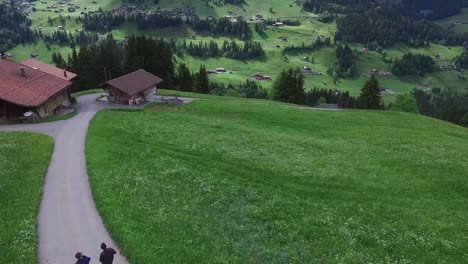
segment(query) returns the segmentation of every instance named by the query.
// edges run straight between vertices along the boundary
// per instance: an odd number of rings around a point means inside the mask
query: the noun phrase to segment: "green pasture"
[[[69,54],[71,54],[72,50],[68,45],[66,46],[54,45],[50,45],[50,49],[42,41],[37,43],[17,46],[9,51],[13,56],[12,59],[18,62],[24,61],[29,58],[34,53],[38,55],[35,59],[48,63],[52,64],[52,54],[55,52],[59,52],[66,57]]]
[[[463,263],[466,259],[468,220],[467,199],[468,183],[468,130],[442,121],[407,113],[375,111],[316,111],[270,101],[203,96],[205,100],[197,101],[185,106],[153,105],[142,111],[102,111],[92,120],[86,143],[86,155],[91,184],[98,209],[107,228],[132,263],[198,263],[202,262],[251,263]],[[176,93],[187,97],[200,95]]]
[[[0,262],[7,264],[25,264],[38,263],[37,238],[37,218],[44,180],[50,157],[53,147],[53,140],[47,136],[34,133],[16,132],[0,132],[0,206],[1,210],[0,219]]]

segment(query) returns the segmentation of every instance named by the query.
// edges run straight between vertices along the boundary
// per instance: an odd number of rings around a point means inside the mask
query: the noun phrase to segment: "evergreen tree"
[[[291,68],[288,70],[283,70],[275,81],[273,85],[272,92],[272,99],[275,100],[284,102],[300,104],[304,103],[305,98],[304,85],[304,77],[299,69],[294,70]]]
[[[359,108],[364,109],[381,109],[381,98],[379,88],[379,83],[377,79],[373,76],[365,83],[365,84],[361,90],[361,93],[359,99]]]
[[[241,83],[239,86],[238,91],[240,96],[243,97],[248,98],[267,99],[268,97],[268,91],[261,86],[256,84],[258,83],[251,80],[247,79],[245,83]]]
[[[22,8],[17,8],[12,5],[12,6],[0,3],[0,51],[6,51],[14,47],[19,44],[29,43],[36,40],[36,35],[29,27],[31,26],[32,22],[22,10]]]
[[[177,79],[180,90],[184,91],[189,92],[193,90],[193,78],[192,74],[188,68],[184,63],[180,63],[178,67],[177,72]]]
[[[460,121],[459,124],[464,127],[467,127],[468,129],[468,111],[467,114],[466,112]]]
[[[143,69],[160,77],[165,80],[160,87],[172,87],[171,79],[173,80],[175,68],[172,50],[170,44],[163,39],[155,39],[145,36],[135,36],[133,35],[128,38],[125,48],[125,54],[124,69],[126,73],[135,71],[139,69]]]
[[[205,65],[201,65],[199,71],[196,75],[195,80],[194,92],[201,93],[210,93],[210,83],[207,72],[206,71]]]
[[[60,68],[61,69],[65,69],[67,66],[67,64],[63,56],[59,53],[57,53],[55,63],[56,67]]]
[[[415,89],[412,93],[415,99],[420,113],[429,116],[455,123],[460,123],[464,116],[468,111],[468,91],[461,91],[450,89],[433,88],[430,92],[422,91],[424,90]]]
[[[464,69],[468,69],[468,52],[466,51],[463,53],[462,54],[457,61],[458,65],[462,68]]]
[[[408,94],[400,94],[402,95],[398,95],[396,100],[391,105],[390,110],[394,111],[398,111],[414,113],[418,113],[418,110],[415,98],[412,95]]]

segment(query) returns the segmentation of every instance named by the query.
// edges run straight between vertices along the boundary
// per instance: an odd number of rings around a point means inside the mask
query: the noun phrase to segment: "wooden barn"
[[[38,119],[52,115],[59,109],[70,104],[68,88],[73,84],[68,80],[63,79],[32,67],[6,59],[0,62],[0,119],[7,120],[18,120],[29,116]]]
[[[105,85],[105,89],[107,93],[108,99],[111,102],[121,104],[130,105],[142,103],[155,94],[157,90],[157,85],[163,81],[162,79],[141,69],[134,72],[128,74],[109,81]]]

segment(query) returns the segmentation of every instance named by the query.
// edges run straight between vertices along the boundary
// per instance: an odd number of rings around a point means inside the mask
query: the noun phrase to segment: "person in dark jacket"
[[[112,264],[113,262],[114,256],[117,252],[112,248],[107,248],[107,245],[104,243],[101,244],[101,249],[103,250],[100,255],[100,262],[104,264]]]
[[[91,259],[88,257],[84,255],[80,252],[77,252],[75,255],[75,256],[77,259],[77,260],[76,264],[89,264]]]

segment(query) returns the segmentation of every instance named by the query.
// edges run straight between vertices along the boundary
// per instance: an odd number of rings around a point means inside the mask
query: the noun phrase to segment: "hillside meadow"
[[[375,111],[319,111],[269,101],[184,94],[204,98],[185,106],[151,105],[140,111],[125,111],[105,110],[98,113],[91,123],[86,143],[87,165],[96,205],[109,231],[131,263],[204,263],[211,262],[234,263],[463,263],[467,260],[468,199],[468,130],[442,121],[408,113]]]
[[[37,249],[37,230],[36,223],[45,175],[53,147],[53,140],[47,136],[33,133],[15,132],[0,132],[0,206],[1,210],[0,219],[0,262],[6,264],[27,264],[38,263],[37,258],[38,254]]]
[[[251,41],[260,42],[265,52],[265,57],[242,61],[219,57],[218,58],[183,56],[176,57],[177,63],[186,63],[192,71],[197,71],[202,63],[210,70],[221,66],[232,73],[209,76],[212,81],[227,84],[237,85],[258,72],[272,76],[274,80],[283,69],[307,66],[324,75],[305,75],[305,89],[311,89],[315,87],[328,89],[337,88],[343,91],[348,91],[353,95],[358,95],[367,77],[342,78],[335,82],[327,73],[327,69],[335,67],[336,59],[335,53],[336,45],[314,49],[307,48],[283,53],[284,48],[290,46],[308,46],[320,35],[333,37],[336,31],[336,23],[321,23],[316,14],[303,12],[299,6],[292,1],[286,0],[246,0],[242,6],[223,4],[217,5],[210,1],[196,1],[190,2],[179,0],[160,0],[156,6],[152,1],[147,3],[150,10],[159,7],[163,10],[193,6],[200,17],[212,16],[221,17],[234,13],[249,19],[256,15],[262,15],[266,18],[297,20],[300,25],[269,29],[260,34],[254,31],[254,23],[249,23],[252,34]],[[453,89],[462,89],[466,87],[466,81],[457,78],[458,72],[439,72],[439,66],[452,62],[462,51],[462,47],[451,47],[435,44],[421,48],[411,48],[401,43],[383,50],[389,59],[399,58],[407,52],[419,53],[427,55],[439,55],[445,59],[437,59],[436,72],[422,76],[413,75],[384,77],[380,79],[381,86],[391,89],[397,93],[407,93],[423,85],[430,88],[441,87]],[[197,32],[186,26],[170,27],[161,29],[140,31],[134,22],[126,22],[111,31],[116,40],[125,41],[125,37],[134,34],[142,34],[176,40],[180,43],[185,40],[194,42],[215,40],[220,46],[224,40],[242,42],[239,38],[220,35],[214,36],[207,32]],[[41,10],[52,2],[45,4],[37,2],[36,6],[37,10],[29,16],[33,23],[31,28],[38,29],[45,33],[52,33],[62,24],[68,32],[74,33],[78,30],[82,30],[82,25],[76,22],[76,18],[80,16],[83,9],[72,12],[65,11],[61,13],[45,12]],[[33,53],[39,54],[38,59],[47,63],[52,63],[52,53],[59,52],[66,58],[71,52],[71,47],[53,44],[48,46],[41,41],[34,44],[20,45],[9,51],[17,62],[26,59]],[[385,63],[382,59],[382,54],[377,52],[364,52],[361,44],[351,44],[356,51],[356,68],[360,74],[373,69],[390,71],[392,63]],[[87,7],[94,11],[100,9],[107,11],[128,3],[117,0],[103,0],[93,4],[91,0],[74,1],[83,8]],[[266,88],[270,88],[273,83],[268,81],[259,83]],[[310,63],[303,60],[307,56],[315,61]],[[287,37],[289,41],[281,41],[280,37]],[[96,87],[85,87],[82,89],[92,89]]]

